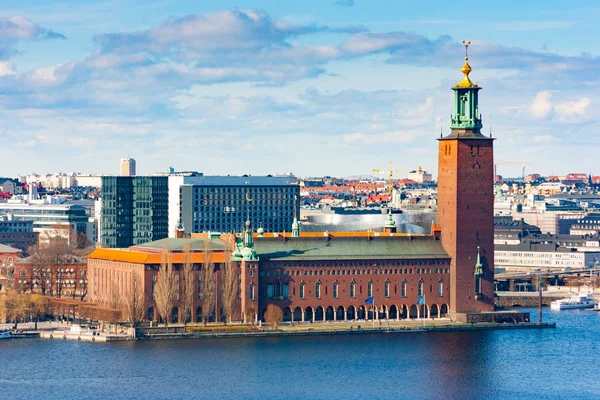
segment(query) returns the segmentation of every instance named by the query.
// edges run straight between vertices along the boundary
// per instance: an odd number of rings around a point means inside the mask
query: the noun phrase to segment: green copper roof
[[[206,239],[199,239],[195,238],[191,239],[173,238],[166,238],[160,240],[154,241],[139,245],[131,246],[134,248],[158,249],[159,250],[167,249],[173,251],[183,251],[185,241],[190,240],[190,247],[192,251],[201,251],[205,249]],[[226,247],[222,239],[210,239],[211,246],[212,250],[222,250]]]
[[[282,237],[270,238],[256,238],[254,248],[261,260],[337,260],[360,259],[399,259],[450,258],[441,245],[441,241],[428,237],[415,237],[411,238],[404,236],[390,236],[381,237],[373,236],[370,241],[367,237],[330,237],[328,241],[324,238],[304,237],[289,237],[284,241]]]

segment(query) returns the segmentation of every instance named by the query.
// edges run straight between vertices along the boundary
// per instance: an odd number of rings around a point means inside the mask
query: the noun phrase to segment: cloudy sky
[[[52,172],[117,173],[120,157],[135,157],[139,174],[162,171],[173,165],[177,170],[198,170],[210,174],[262,174],[292,172],[300,176],[368,174],[373,168],[384,168],[391,159],[398,169],[421,165],[435,171],[440,128],[447,134],[452,110],[452,83],[461,77],[464,52],[459,41],[470,38],[471,77],[484,88],[479,96],[485,131],[489,132],[491,118],[498,162],[529,162],[528,172],[552,173],[585,172],[600,174],[598,159],[600,152],[600,41],[600,4],[596,1],[485,2],[414,2],[374,0],[200,0],[120,0],[94,1],[2,0],[0,15],[0,175]],[[499,174],[516,176],[521,173],[518,166],[499,167]]]

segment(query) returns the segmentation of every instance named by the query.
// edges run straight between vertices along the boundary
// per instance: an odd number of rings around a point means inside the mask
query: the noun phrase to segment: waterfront
[[[407,398],[448,399],[593,398],[600,392],[599,376],[594,367],[599,350],[598,335],[600,313],[576,310],[545,314],[545,322],[557,321],[557,329],[466,332],[418,333],[402,335],[363,335],[359,336],[150,341],[106,344],[28,339],[0,342],[0,357],[4,370],[0,377],[4,398],[17,399],[41,398],[82,399],[178,399],[182,398],[249,399]]]

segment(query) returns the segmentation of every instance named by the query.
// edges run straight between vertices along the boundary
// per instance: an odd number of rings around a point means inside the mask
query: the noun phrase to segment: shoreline
[[[394,334],[428,332],[476,331],[491,330],[539,329],[551,329],[556,328],[556,323],[542,323],[492,324],[487,323],[483,324],[461,324],[437,326],[415,327],[374,328],[368,327],[357,329],[326,329],[310,328],[303,330],[272,330],[241,332],[214,332],[200,333],[196,332],[176,333],[158,333],[138,336],[135,340],[164,340],[197,339],[232,338],[255,337],[275,337],[298,336],[321,336],[344,335],[383,334]]]

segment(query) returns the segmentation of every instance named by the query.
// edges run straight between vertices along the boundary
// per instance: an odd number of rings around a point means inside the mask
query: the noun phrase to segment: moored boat
[[[551,310],[577,309],[595,308],[595,302],[593,296],[590,294],[579,294],[571,296],[572,297],[568,299],[564,299],[553,301],[551,304]]]
[[[11,338],[11,331],[9,330],[0,330],[0,339],[7,339]]]

